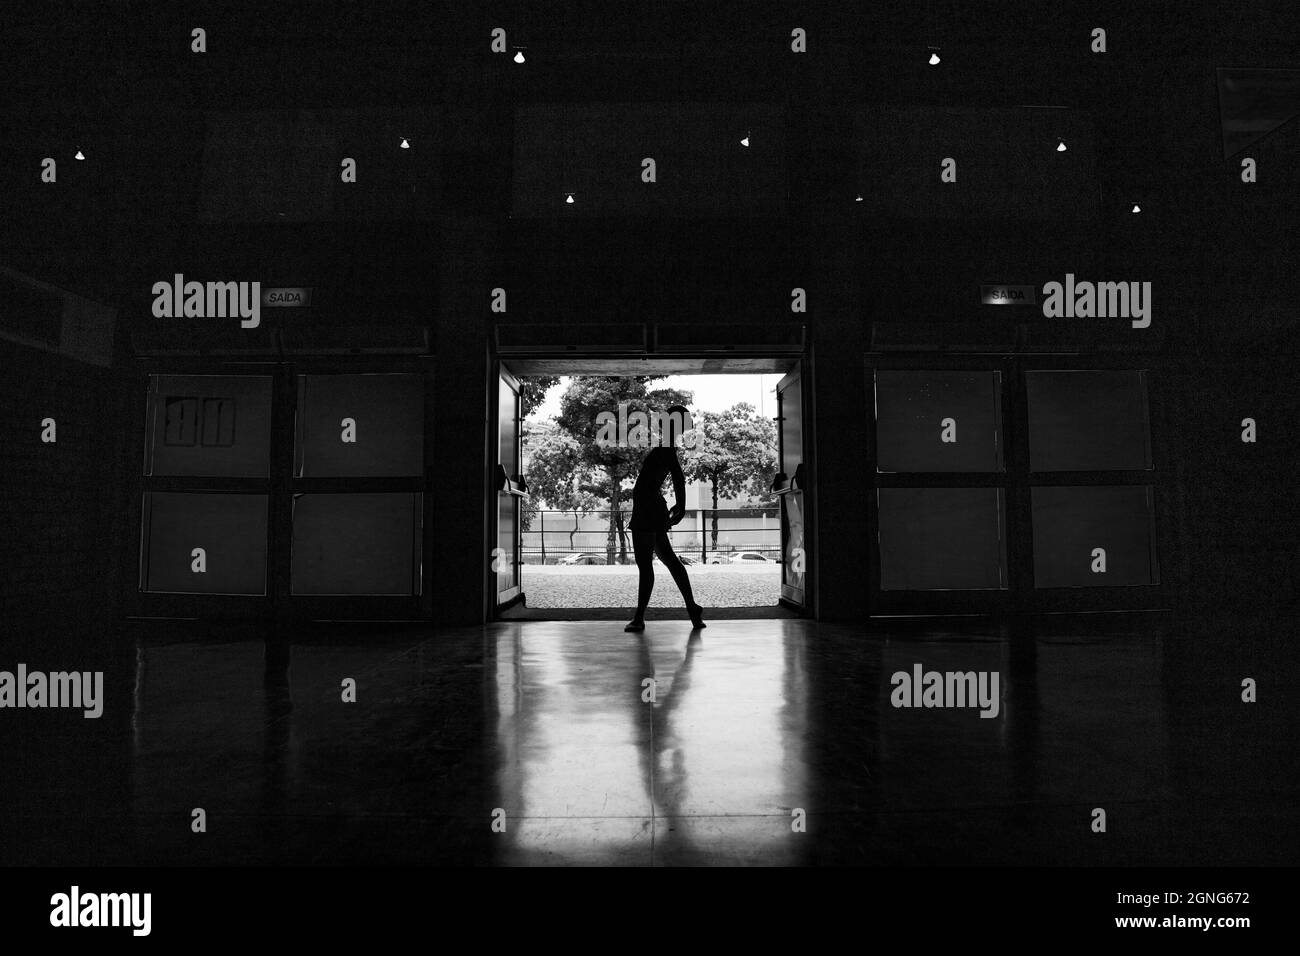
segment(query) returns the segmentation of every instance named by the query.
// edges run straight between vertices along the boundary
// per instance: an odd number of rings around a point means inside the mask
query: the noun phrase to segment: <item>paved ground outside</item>
[[[592,566],[524,565],[523,586],[529,608],[589,608],[598,607],[629,608],[635,606],[637,595],[637,569],[634,565]],[[773,563],[740,566],[722,565],[694,565],[687,568],[697,603],[706,608],[776,606],[780,593],[780,565]],[[681,607],[682,599],[668,571],[656,560],[655,565],[655,586],[650,607]]]

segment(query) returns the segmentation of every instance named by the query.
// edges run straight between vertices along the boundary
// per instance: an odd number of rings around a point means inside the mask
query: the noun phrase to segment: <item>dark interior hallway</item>
[[[1256,890],[1251,906],[1166,899],[1159,914],[1285,926],[1300,846],[1300,506],[1296,425],[1300,420],[1300,7],[1293,0],[997,2],[388,0],[384,3],[8,4],[0,20],[0,941],[95,927],[58,920],[56,894],[155,892],[162,945],[342,944],[344,930],[445,945],[448,925],[477,944],[517,928],[530,948],[572,938],[694,937],[697,927],[791,928],[804,948],[852,920],[847,937],[915,949],[1058,942],[1145,913],[1130,891]],[[629,418],[686,414],[716,425],[705,450],[631,441]],[[755,377],[762,391],[688,396],[684,378]],[[591,911],[623,923],[601,935]]]

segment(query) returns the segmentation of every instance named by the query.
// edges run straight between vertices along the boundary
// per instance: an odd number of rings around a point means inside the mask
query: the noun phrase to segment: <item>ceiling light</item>
[[[1063,140],[1058,140],[1058,145],[1056,149],[1057,152],[1063,152],[1067,150],[1067,148]]]
[[[400,148],[409,149],[409,143],[407,139],[403,138],[400,145]]]
[[[740,142],[743,147],[749,147],[750,143],[749,133],[748,132]]]
[[[574,195],[571,193],[567,193],[565,200],[566,204],[574,204],[575,200],[574,199]]]
[[[85,158],[82,152],[78,150],[74,158],[77,160],[84,160]]]
[[[1130,211],[1135,214],[1141,212],[1141,209],[1139,205],[1135,203]]]
[[[932,52],[929,58],[928,63],[933,66],[937,65],[941,62],[940,58],[936,52]]]
[[[518,50],[512,60],[517,64],[521,64],[525,63],[526,58],[522,50]]]

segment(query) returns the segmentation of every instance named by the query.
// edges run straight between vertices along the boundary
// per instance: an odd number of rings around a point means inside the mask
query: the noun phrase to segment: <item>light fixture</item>
[[[929,58],[928,63],[932,66],[937,65],[942,61],[936,52],[932,52]]]
[[[566,204],[574,204],[575,200],[574,199],[574,195],[571,193],[567,193],[565,200]]]
[[[859,203],[864,201],[864,197],[860,194],[855,197],[855,202],[859,202]]]
[[[86,159],[82,152],[78,150],[74,158],[79,161]]]
[[[517,64],[521,64],[525,63],[526,59],[524,54],[522,50],[518,50],[512,60]]]
[[[1067,150],[1067,148],[1063,140],[1058,140],[1058,145],[1056,148],[1056,152],[1063,152]]]
[[[750,143],[750,134],[747,132],[745,136],[741,140],[741,145],[745,147],[749,147]]]
[[[403,149],[408,149],[410,148],[408,140],[405,138],[403,138],[399,147]]]
[[[1135,214],[1142,212],[1139,205],[1135,203],[1130,211]]]

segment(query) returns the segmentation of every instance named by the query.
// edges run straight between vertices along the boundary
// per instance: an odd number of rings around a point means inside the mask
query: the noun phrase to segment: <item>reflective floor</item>
[[[644,634],[627,634],[614,622],[513,622],[448,632],[375,625],[329,625],[272,634],[256,628],[139,623],[105,641],[90,665],[76,646],[31,642],[17,653],[30,668],[94,667],[105,670],[106,712],[98,721],[61,711],[5,711],[0,863],[604,864],[1271,864],[1297,861],[1295,652],[1285,633],[1266,624],[1197,625],[1136,615],[1044,618],[1016,626],[873,623],[854,627],[789,620],[719,620],[695,633],[685,621],[652,620]],[[1241,701],[1244,677],[1258,680],[1257,703]]]

